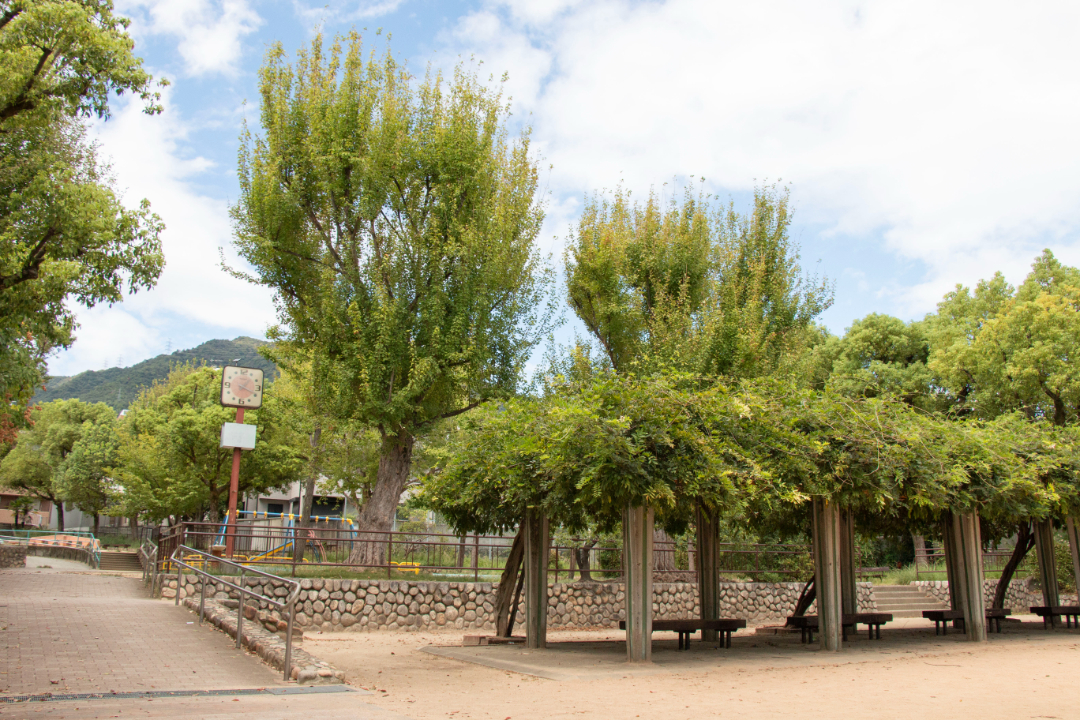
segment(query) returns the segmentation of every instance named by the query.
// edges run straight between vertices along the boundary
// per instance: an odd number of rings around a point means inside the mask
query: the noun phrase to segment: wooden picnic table
[[[1043,618],[1044,629],[1048,627],[1049,619],[1055,616],[1065,616],[1068,629],[1074,626],[1080,628],[1080,606],[1036,606],[1029,609],[1032,613],[1038,615]]]
[[[942,634],[947,634],[948,622],[953,621],[958,629],[963,628],[964,613],[960,610],[922,610],[922,617],[935,621],[935,635]],[[987,608],[984,613],[989,627],[994,628],[997,633],[1001,633],[1001,620],[1012,614],[1011,610],[1003,608]]]
[[[881,639],[880,631],[881,625],[893,620],[893,615],[888,613],[856,613],[842,615],[842,639],[847,640],[847,629],[850,627],[857,632],[857,624],[862,623],[868,625],[869,639],[876,639]],[[813,642],[813,632],[819,628],[819,619],[817,615],[787,617],[787,625],[791,627],[798,627],[801,631],[801,643]]]
[[[720,634],[720,647],[730,648],[732,632],[746,627],[746,621],[742,619],[723,619],[713,620],[691,619],[676,619],[672,620],[652,620],[652,631],[673,631],[678,633],[678,650],[689,650],[690,635],[700,630],[717,630]],[[619,621],[619,628],[625,631],[626,621]]]

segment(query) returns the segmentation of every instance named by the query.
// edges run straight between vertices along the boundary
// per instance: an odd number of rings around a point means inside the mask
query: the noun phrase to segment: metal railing
[[[292,639],[295,616],[295,606],[301,590],[300,582],[289,578],[285,578],[253,568],[183,545],[178,545],[169,559],[177,567],[176,574],[177,584],[174,604],[179,605],[183,571],[184,567],[197,575],[202,579],[200,583],[199,624],[204,620],[206,588],[209,581],[231,588],[239,593],[236,633],[236,647],[241,649],[245,602],[245,596],[250,595],[288,615],[286,634],[286,644],[284,662],[284,680],[289,681],[291,673]],[[244,575],[253,575],[277,580],[293,588],[284,601],[280,601],[251,590],[244,585]],[[216,575],[186,562],[183,557],[199,556],[204,567],[231,568],[239,573],[239,584],[234,583],[220,575]]]
[[[920,557],[915,563],[915,573],[917,580],[921,576],[939,576],[946,572],[945,567],[945,556],[943,551],[928,551],[924,563]],[[1013,553],[1010,549],[1003,551],[986,551],[982,552],[984,573],[1000,573]]]
[[[495,580],[503,570],[513,541],[513,536],[483,535],[460,536],[448,533],[412,531],[359,531],[321,525],[307,529],[241,522],[235,537],[233,561],[243,565],[276,568],[276,572],[306,575],[320,567],[404,577],[427,574],[446,579]],[[733,580],[803,580],[812,570],[808,546],[787,544],[724,543],[719,547],[720,575]],[[549,566],[554,582],[574,581],[575,576],[596,580],[613,580],[622,575],[622,547],[612,543],[595,543],[589,548],[585,539],[568,537],[550,546]],[[222,542],[221,524],[188,522],[162,533],[158,542],[159,568],[169,573],[174,569],[166,565],[181,544],[207,553]],[[670,581],[689,580],[694,576],[694,544],[684,539],[655,542],[657,577]]]
[[[92,532],[24,529],[11,529],[2,531],[0,541],[25,545],[29,547],[62,548],[73,550],[86,556],[85,562],[93,568],[100,568],[100,543]]]
[[[144,587],[149,581],[151,585],[150,592],[151,597],[157,597],[158,583],[160,576],[158,558],[158,546],[152,539],[146,538],[143,542],[138,551],[139,559],[143,569],[142,579]]]

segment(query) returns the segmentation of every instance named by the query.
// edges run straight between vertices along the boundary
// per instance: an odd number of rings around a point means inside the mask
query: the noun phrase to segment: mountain
[[[126,368],[112,368],[100,371],[87,371],[73,376],[48,378],[46,390],[37,392],[32,401],[36,403],[60,399],[76,398],[88,402],[104,402],[118,411],[126,408],[135,399],[142,388],[151,385],[156,381],[165,379],[173,366],[187,362],[204,363],[214,366],[233,364],[262,369],[269,379],[277,375],[276,366],[258,353],[258,348],[268,343],[249,337],[239,337],[233,340],[211,340],[189,350],[179,350],[169,354],[163,354]]]

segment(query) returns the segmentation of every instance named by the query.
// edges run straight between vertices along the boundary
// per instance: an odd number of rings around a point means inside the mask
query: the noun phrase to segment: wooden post
[[[1058,583],[1054,553],[1053,529],[1051,520],[1047,519],[1035,522],[1034,527],[1035,541],[1044,606],[1060,606]],[[1057,627],[1060,623],[1060,616],[1050,616],[1049,621],[1052,627]]]
[[[853,614],[858,612],[857,580],[857,560],[855,548],[855,524],[853,512],[843,509],[840,513],[840,568],[842,612],[846,614]]]
[[[546,640],[548,599],[547,567],[549,540],[549,520],[543,512],[535,508],[527,508],[524,520],[525,557],[524,562],[524,575],[526,642],[526,647],[532,649],[546,648]]]
[[[710,511],[699,504],[695,510],[696,536],[694,559],[698,586],[700,614],[701,620],[716,620],[720,619],[719,596],[718,550],[719,538],[719,525],[716,511]],[[718,630],[702,630],[702,641],[713,642],[718,640]]]
[[[951,511],[945,514],[942,528],[943,552],[945,559],[947,580],[949,590],[951,610],[962,610],[963,604],[961,589],[963,581],[959,576],[960,568],[959,559],[956,552],[959,543],[955,533],[954,515]]]
[[[1080,531],[1077,520],[1073,515],[1067,516],[1066,527],[1069,542],[1073,566],[1074,578],[1077,588],[1080,589]]]
[[[964,614],[965,631],[969,640],[984,643],[987,639],[985,619],[984,580],[982,556],[982,546],[979,516],[975,510],[967,512],[952,514],[953,537],[955,541],[954,560],[957,564],[958,593]]]
[[[627,658],[629,662],[651,662],[652,602],[653,542],[654,514],[652,508],[626,507],[623,517],[623,560],[625,583],[625,598]]]
[[[821,649],[829,651],[841,650],[842,628],[841,567],[840,548],[840,512],[835,502],[821,497],[814,497],[812,509],[812,531],[814,555],[816,596],[819,622],[819,636]]]

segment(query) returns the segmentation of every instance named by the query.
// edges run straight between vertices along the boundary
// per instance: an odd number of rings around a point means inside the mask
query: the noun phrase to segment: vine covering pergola
[[[892,399],[853,399],[765,380],[731,387],[712,379],[677,374],[638,378],[607,375],[553,388],[543,399],[511,401],[483,411],[468,421],[446,466],[426,486],[423,498],[460,532],[486,532],[520,527],[524,543],[525,624],[528,647],[546,646],[548,529],[554,524],[575,532],[591,524],[603,531],[622,526],[628,660],[651,659],[653,526],[657,523],[674,534],[696,525],[696,570],[702,620],[719,619],[717,550],[722,522],[737,522],[758,530],[811,531],[821,647],[840,650],[842,614],[856,612],[855,526],[871,532],[914,527],[943,538],[953,608],[964,612],[965,630],[970,640],[986,640],[983,605],[982,528],[1012,528],[1019,519],[1035,519],[1038,550],[1046,604],[1057,605],[1051,534],[1053,522],[1068,526],[1076,573],[1080,577],[1074,517],[1079,507],[1077,445],[1070,430],[1011,416],[992,423],[953,420],[921,412]]]

